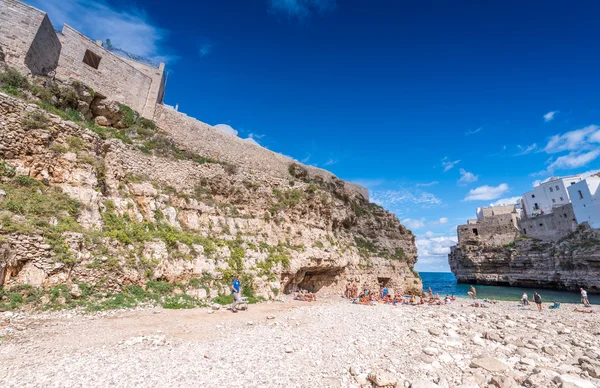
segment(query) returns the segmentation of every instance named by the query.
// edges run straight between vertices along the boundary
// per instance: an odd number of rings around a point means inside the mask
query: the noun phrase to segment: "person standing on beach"
[[[540,294],[536,292],[534,294],[534,301],[536,304],[540,313],[542,310],[542,298]]]
[[[587,307],[591,305],[588,299],[587,292],[582,288],[580,288],[581,296],[581,300],[582,304]]]
[[[470,291],[467,293],[470,298],[475,299],[476,299],[476,290],[474,286],[472,285],[471,284]]]
[[[231,290],[232,292],[233,299],[232,308],[232,312],[236,313],[237,311],[237,305],[240,303],[241,299],[241,294],[240,292],[241,288],[240,275],[237,275],[236,279],[232,282]]]
[[[528,296],[526,292],[525,291],[522,297],[522,303],[525,307],[525,305],[529,305],[529,303]]]

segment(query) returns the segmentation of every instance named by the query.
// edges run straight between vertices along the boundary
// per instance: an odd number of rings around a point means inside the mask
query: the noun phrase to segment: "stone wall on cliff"
[[[600,293],[600,231],[582,224],[577,230],[559,240],[554,242],[522,237],[517,238],[512,242],[502,246],[489,244],[483,241],[465,243],[452,247],[449,256],[450,268],[460,283],[549,288],[576,291],[582,286],[594,293]]]
[[[237,165],[241,165],[250,170],[263,172],[286,179],[290,177],[290,165],[296,161],[286,156],[248,142],[234,135],[227,133],[164,105],[158,105],[156,109],[155,118],[157,125],[169,133],[172,138],[185,149],[189,149],[202,155]],[[362,196],[365,200],[369,199],[367,189],[355,183],[343,182],[345,188],[351,196]],[[330,181],[340,181],[333,174],[328,171],[310,166],[303,166],[311,176],[317,176]]]
[[[358,281],[372,288],[384,281],[391,287],[407,290],[422,286],[412,270],[417,254],[413,234],[401,225],[395,216],[376,205],[367,202],[358,189],[321,170],[300,166],[301,176],[291,177],[289,159],[283,158],[278,166],[271,152],[255,146],[246,147],[238,159],[226,158],[229,153],[204,148],[203,132],[188,135],[163,130],[147,123],[118,131],[83,122],[75,123],[42,110],[35,105],[0,93],[0,221],[1,227],[0,282],[6,287],[27,284],[43,287],[81,281],[115,290],[130,284],[142,285],[151,280],[162,280],[174,283],[195,278],[206,281],[207,294],[225,293],[224,282],[237,272],[245,273],[258,296],[270,297],[299,288],[341,290],[347,281]],[[134,138],[127,144],[122,140],[127,132]],[[168,117],[162,117],[158,126],[168,123]]]

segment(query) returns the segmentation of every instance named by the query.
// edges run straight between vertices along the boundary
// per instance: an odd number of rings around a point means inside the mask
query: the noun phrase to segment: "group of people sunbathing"
[[[312,302],[317,300],[316,295],[317,294],[307,291],[309,290],[303,289],[297,290],[299,291],[294,292],[294,300],[306,301],[307,302]]]
[[[450,296],[446,295],[445,298],[441,298],[439,294],[434,295],[431,289],[426,293],[420,296],[412,295],[404,295],[398,290],[391,290],[380,284],[379,292],[372,292],[367,286],[359,293],[357,283],[347,283],[344,295],[346,298],[351,300],[353,304],[366,305],[382,304],[401,305],[441,305],[453,302],[456,298],[454,294]]]

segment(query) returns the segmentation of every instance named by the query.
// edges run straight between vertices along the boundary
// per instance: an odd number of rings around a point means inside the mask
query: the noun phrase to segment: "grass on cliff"
[[[41,234],[52,247],[56,255],[56,259],[69,264],[73,264],[73,257],[63,238],[63,232],[70,231],[81,231],[80,227],[76,220],[81,210],[81,203],[64,194],[60,188],[46,186],[37,180],[26,176],[17,176],[6,180],[0,184],[0,189],[4,190],[6,194],[0,203],[2,234],[18,233],[27,234]]]
[[[79,294],[74,294],[66,284],[56,285],[46,290],[28,285],[20,285],[8,289],[0,287],[0,310],[56,310],[80,308],[88,312],[127,308],[132,308],[142,305],[155,305],[170,309],[187,309],[206,306],[206,301],[188,295],[183,292],[188,286],[194,288],[191,284],[179,284],[179,293],[175,293],[175,285],[162,281],[150,281],[143,287],[136,285],[122,286],[118,292],[105,290],[100,286],[74,281],[80,290]]]

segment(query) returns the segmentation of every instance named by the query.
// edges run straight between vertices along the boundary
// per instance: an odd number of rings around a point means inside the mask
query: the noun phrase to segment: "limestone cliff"
[[[449,256],[449,263],[452,271],[460,283],[532,287],[577,291],[582,286],[594,293],[600,292],[600,231],[581,225],[577,230],[564,238],[555,242],[550,242],[520,237],[513,242],[505,245],[493,245],[477,238],[462,241],[459,245],[452,247]]]
[[[417,257],[414,235],[401,224],[395,216],[365,199],[364,191],[335,177],[285,159],[286,164],[273,170],[256,168],[242,161],[258,148],[248,143],[239,162],[215,159],[215,155],[204,153],[206,145],[193,144],[203,140],[195,136],[171,136],[169,128],[160,128],[154,122],[141,118],[129,108],[107,100],[75,81],[68,85],[59,85],[48,79],[41,79],[16,87],[5,77],[4,90],[20,98],[0,93],[0,274],[0,286],[7,288],[25,284],[45,288],[63,284],[68,285],[85,284],[115,291],[129,285],[143,285],[150,281],[163,281],[175,284],[197,298],[224,292],[234,273],[243,273],[245,282],[258,295],[267,298],[302,287],[317,291],[323,289],[340,290],[347,281],[357,280],[374,288],[379,281],[400,289],[421,288],[420,280],[412,269]]]

